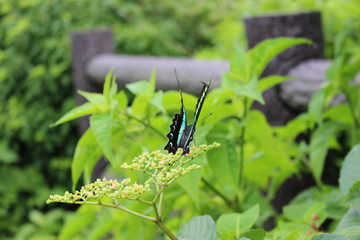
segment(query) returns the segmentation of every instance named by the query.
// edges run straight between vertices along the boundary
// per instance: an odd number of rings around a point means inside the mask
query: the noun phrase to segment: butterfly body
[[[193,124],[191,125],[187,125],[186,111],[185,110],[180,84],[178,82],[181,98],[181,102],[182,106],[181,109],[180,114],[175,114],[174,119],[173,117],[173,122],[170,127],[170,131],[167,136],[169,140],[167,144],[164,149],[171,153],[175,154],[178,149],[181,148],[183,149],[183,155],[189,153],[189,149],[190,143],[193,139],[193,133],[194,135],[196,125],[200,112],[211,82],[207,84],[203,83],[204,85],[197,103],[195,110]]]

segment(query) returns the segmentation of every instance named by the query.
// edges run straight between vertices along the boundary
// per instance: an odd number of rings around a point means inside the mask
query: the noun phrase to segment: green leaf
[[[115,165],[113,158],[113,155],[111,147],[111,135],[112,121],[112,117],[111,112],[106,112],[102,113],[98,113],[91,116],[90,121],[90,126],[99,145],[103,151],[106,157],[110,162],[111,164]]]
[[[255,223],[259,216],[259,207],[260,206],[256,205],[241,214],[239,213],[232,213],[224,214],[220,216],[216,223],[217,230],[219,233],[234,232],[236,237],[239,237],[241,233],[251,228]]]
[[[265,236],[265,232],[266,233],[263,229],[253,229],[248,231],[247,231],[240,236],[241,238],[245,238],[253,240],[263,240]]]
[[[72,175],[73,189],[75,189],[77,183],[84,169],[88,162],[96,162],[101,157],[102,153],[101,149],[98,144],[91,128],[89,128],[82,136],[78,142],[75,150],[74,157],[71,168]]]
[[[318,184],[322,183],[321,182],[321,178],[323,171],[325,160],[327,154],[329,141],[332,136],[337,129],[338,125],[332,122],[327,122],[317,128],[314,132],[311,137],[310,148],[310,166],[314,177]]]
[[[146,80],[142,80],[133,83],[127,84],[126,87],[129,91],[136,95],[141,95],[148,96],[149,86],[149,82],[145,81]]]
[[[259,88],[258,81],[256,74],[252,74],[252,76],[250,82],[244,85],[240,84],[240,83],[237,85],[232,87],[234,91],[237,95],[240,95],[247,96],[259,102],[264,105],[265,103],[265,102],[262,96]]]
[[[197,207],[199,206],[199,183],[201,180],[201,170],[196,170],[188,173],[177,180],[177,182],[191,197],[194,201]]]
[[[98,112],[98,109],[94,104],[90,103],[86,103],[82,105],[74,108],[68,112],[53,124],[50,126],[53,127],[61,124],[75,119],[78,118]]]
[[[260,79],[259,82],[259,88],[261,92],[263,92],[272,87],[276,85],[286,81],[292,78],[288,76],[270,75],[272,76],[265,77]]]
[[[350,240],[350,239],[344,236],[336,234],[321,233],[321,234],[313,236],[311,239],[312,240]]]
[[[72,239],[75,234],[79,232],[79,230],[84,228],[84,227],[88,226],[95,221],[96,217],[94,209],[95,209],[94,206],[82,206],[77,210],[77,214],[72,216],[72,217],[67,220],[64,226],[63,226],[59,235],[59,240],[65,240]]]
[[[319,91],[312,96],[309,103],[309,112],[314,118],[317,124],[318,123],[320,126],[323,122],[323,116],[322,118],[324,101],[325,96],[324,91]]]
[[[114,68],[113,70],[113,67],[107,75],[105,79],[105,80],[103,88],[103,92],[104,98],[106,102],[107,105],[109,105],[111,101],[110,96],[110,91],[112,76]]]
[[[163,105],[163,92],[161,91],[157,91],[154,95],[150,102],[151,102],[152,106],[153,105],[161,111],[161,112],[166,113],[166,111]]]
[[[344,162],[341,169],[340,174],[339,183],[341,191],[346,195],[348,194],[350,188],[354,183],[356,181],[360,178],[360,144],[359,144],[355,146],[354,146],[345,158]]]
[[[291,232],[284,237],[284,240],[301,240],[303,239],[301,235],[302,235],[301,230],[302,232],[302,228],[299,228]]]
[[[116,94],[115,99],[118,103],[118,109],[122,110],[123,111],[127,108],[128,104],[128,100],[125,92],[124,91],[120,91],[120,92]]]
[[[118,91],[118,88],[116,80],[116,76],[114,75],[112,78],[111,84],[109,92],[109,98],[110,102],[113,100],[116,95]]]
[[[88,92],[83,91],[79,90],[77,92],[84,97],[91,103],[96,104],[105,104],[105,99],[103,95],[98,93]]]
[[[216,240],[217,236],[215,223],[211,217],[207,215],[203,216],[197,217],[194,217],[188,222],[184,225],[181,228],[177,234],[178,239],[181,240]]]
[[[353,226],[342,229],[335,232],[335,234],[337,234],[345,236],[352,240],[359,240],[360,238],[360,225],[355,225],[357,226]]]
[[[283,207],[283,213],[284,215],[287,219],[292,221],[301,220],[304,218],[304,214],[305,212],[309,207],[309,203],[301,203],[297,204],[290,204],[286,206]]]
[[[344,201],[344,204],[349,207],[354,208],[359,208],[360,206],[360,178],[354,183],[353,183],[349,190],[349,191]]]
[[[248,82],[250,77],[249,75],[248,77],[247,62],[247,54],[244,50],[240,48],[236,48],[230,60],[230,74],[237,76],[241,82],[242,81],[244,83]]]
[[[104,214],[97,217],[96,225],[95,223],[89,230],[89,232],[87,232],[86,238],[90,240],[98,240],[103,238],[107,233],[111,232],[112,229],[117,222],[115,220],[114,222],[114,217],[109,217],[108,214]]]
[[[220,123],[215,125],[209,133],[206,138],[208,142],[220,142],[222,145],[218,148],[214,149],[206,154],[209,166],[216,177],[225,184],[229,184],[235,191],[237,188],[238,177],[239,167],[239,162],[237,156],[235,143],[233,138],[229,136],[229,130],[225,124]]]
[[[338,231],[351,227],[360,226],[360,208],[350,208],[347,212],[342,218],[339,223],[336,229],[336,231]]]
[[[265,68],[273,58],[290,47],[301,44],[313,44],[310,40],[303,38],[294,38],[280,37],[278,38],[270,39],[263,41],[257,45],[248,52],[248,58],[254,66],[254,70],[257,76],[261,75]]]

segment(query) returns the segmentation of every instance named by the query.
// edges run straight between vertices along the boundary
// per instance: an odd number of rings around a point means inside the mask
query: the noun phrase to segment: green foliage
[[[154,1],[119,1],[115,0],[97,1],[74,1],[16,0],[12,1],[0,0],[0,159],[0,166],[5,169],[13,168],[12,172],[20,168],[33,168],[44,174],[42,183],[36,186],[45,188],[41,192],[58,185],[65,187],[71,185],[69,177],[72,156],[77,139],[75,123],[49,128],[50,123],[64,112],[75,106],[71,73],[71,54],[69,37],[71,32],[111,26],[114,31],[117,51],[126,54],[189,56],[199,49],[213,45],[210,40],[213,23],[219,21],[227,13],[217,14],[212,10],[223,4],[219,2],[204,5],[190,1],[184,1],[174,4],[171,0],[159,4]],[[8,206],[7,200],[0,200],[0,205],[8,208],[3,210],[10,213],[14,210],[13,219],[9,214],[7,226],[18,226],[27,219],[29,209],[23,208],[14,202]],[[16,181],[11,181],[9,188],[17,189],[18,198],[22,198],[21,192],[29,191]],[[79,114],[72,117],[89,114],[96,110],[85,105],[75,110]],[[13,236],[15,232],[9,228],[0,226],[0,238]],[[37,197],[35,191],[25,201],[34,202]],[[0,192],[1,196],[7,196],[6,191]],[[94,101],[92,93],[86,96]],[[40,203],[37,208],[44,208]],[[162,98],[160,93],[156,99]]]
[[[206,119],[196,127],[200,141],[207,142],[220,141],[226,145],[201,158],[197,161],[211,172],[206,178],[213,179],[214,184],[202,179],[200,171],[195,171],[181,179],[179,183],[192,198],[197,206],[201,208],[206,203],[198,200],[199,192],[197,184],[201,181],[221,197],[225,208],[229,208],[237,211],[254,199],[272,215],[271,209],[260,196],[256,196],[256,188],[265,189],[268,184],[272,183],[266,199],[272,199],[277,189],[287,177],[296,172],[295,163],[291,161],[294,155],[294,151],[292,143],[281,137],[277,137],[274,131],[269,125],[262,113],[250,109],[251,103],[255,100],[261,101],[260,82],[269,81],[262,85],[262,91],[287,78],[280,77],[269,77],[259,80],[262,71],[271,59],[282,51],[291,46],[311,43],[304,39],[298,39],[280,38],[266,41],[246,54],[242,52],[236,52],[231,61],[232,70],[225,75],[229,77],[224,87],[209,93],[203,107],[203,115],[211,111],[220,114],[216,120],[210,118]],[[91,108],[90,127],[80,140],[75,152],[73,169],[74,185],[78,180],[82,171],[87,179],[90,171],[99,152],[110,160],[112,167],[116,169],[121,164],[127,168],[137,163],[130,163],[128,158],[134,154],[149,149],[158,149],[163,147],[171,120],[166,113],[178,111],[179,101],[174,102],[172,92],[155,92],[155,72],[149,82],[143,81],[130,84],[126,87],[135,95],[131,105],[127,107],[120,100],[130,102],[122,92],[116,93],[117,86],[115,81],[111,80],[111,71],[105,79],[103,94],[87,93],[81,92],[90,101],[82,106],[76,107],[79,111],[71,110],[58,120],[55,124],[63,123],[88,113]],[[236,213],[222,215],[217,224],[218,232],[227,238],[238,237],[246,237],[251,235],[242,235],[255,224],[259,217],[259,206],[240,214]],[[196,98],[184,93],[184,105],[196,104]],[[245,192],[244,185],[251,185],[256,187],[253,192]],[[244,65],[236,64],[239,59],[245,59],[248,63]],[[259,61],[258,56],[263,55],[269,55],[265,60]],[[144,177],[131,175],[140,181],[144,181]],[[251,233],[263,238],[263,231],[258,233]],[[233,190],[221,193],[229,187]],[[57,201],[56,195],[51,201]],[[79,192],[76,196],[85,195]],[[135,141],[143,143],[140,146]],[[262,140],[267,139],[271,144]],[[127,172],[124,176],[131,176]],[[251,92],[255,94],[242,94]],[[88,106],[82,111],[84,105]],[[285,47],[280,44],[284,42]]]
[[[341,1],[327,1],[315,0],[286,2],[272,1],[217,1],[195,2],[190,0],[178,2],[167,0],[160,4],[155,1],[66,1],[20,0],[12,1],[0,0],[0,147],[0,165],[4,184],[0,189],[1,218],[8,219],[0,227],[0,238],[12,237],[24,220],[30,223],[20,228],[18,238],[52,238],[60,228],[50,228],[52,222],[57,226],[62,225],[62,212],[48,213],[41,217],[33,208],[44,209],[43,200],[51,188],[70,187],[69,169],[71,165],[69,156],[73,153],[76,139],[74,123],[48,129],[49,124],[61,114],[74,106],[70,73],[70,52],[68,36],[75,29],[89,29],[111,25],[115,33],[116,48],[120,53],[159,55],[229,57],[235,44],[245,47],[244,29],[239,20],[243,14],[263,14],[278,10],[284,12],[318,9],[322,12],[327,56],[338,56],[328,74],[328,84],[311,102],[309,112],[292,121],[285,127],[274,128],[269,126],[261,113],[248,110],[254,100],[264,103],[261,93],[270,87],[288,79],[280,76],[272,76],[259,80],[260,73],[272,57],[297,41],[305,44],[306,40],[286,39],[263,43],[264,48],[253,49],[251,54],[237,53],[233,55],[230,73],[224,75],[224,88],[212,91],[208,96],[203,109],[203,116],[211,112],[212,116],[198,124],[196,140],[202,144],[218,139],[224,144],[215,154],[197,159],[204,170],[191,172],[192,176],[179,179],[180,188],[169,188],[169,201],[172,205],[166,213],[171,216],[172,206],[181,214],[167,220],[175,231],[192,216],[212,213],[214,219],[225,212],[240,212],[259,202],[261,211],[256,227],[275,213],[269,203],[278,188],[287,177],[302,170],[311,172],[322,191],[318,192],[309,191],[309,196],[318,195],[330,197],[333,201],[316,200],[311,204],[326,209],[324,215],[337,222],[343,214],[343,207],[338,211],[334,208],[341,200],[322,182],[325,158],[330,147],[345,152],[359,142],[360,98],[358,92],[360,86],[353,81],[359,66],[359,58],[355,56],[359,49],[359,5],[357,0]],[[136,97],[129,108],[125,91],[118,92],[109,76],[103,94],[78,92],[90,102],[72,110],[54,125],[86,115],[92,115],[92,128],[85,133],[77,145],[72,165],[72,178],[74,188],[83,173],[85,181],[89,182],[91,171],[100,155],[106,155],[117,172],[121,162],[127,162],[140,152],[162,148],[171,119],[169,115],[179,110],[179,93],[154,91],[155,73],[150,82],[139,82],[127,87]],[[78,219],[66,220],[66,226],[61,232],[60,239],[81,238],[99,239],[112,231],[112,237],[132,239],[151,238],[156,234],[152,227],[137,220],[125,218],[117,213],[81,208]],[[296,229],[299,225],[280,222],[278,231],[272,235],[284,239],[305,239],[303,230]],[[357,176],[353,175],[346,189],[350,191],[344,204],[357,203]],[[310,143],[294,144],[295,138],[307,129],[312,135]],[[330,106],[331,101],[337,93],[344,93],[349,104]],[[354,225],[334,233],[356,239]],[[196,104],[196,97],[184,94],[185,105],[192,106]],[[303,221],[301,227],[306,226],[306,218],[296,219],[291,213],[287,221]],[[241,239],[263,239],[250,233],[241,235]],[[183,195],[184,190],[191,196],[198,208],[187,205],[191,199]],[[345,142],[334,137],[345,133]],[[264,197],[258,192],[259,188],[268,191]],[[213,191],[206,187],[205,181],[212,183]],[[27,198],[20,205],[16,200]],[[114,230],[111,226],[122,226]],[[201,181],[204,186],[197,188]],[[99,217],[100,221],[90,222]]]

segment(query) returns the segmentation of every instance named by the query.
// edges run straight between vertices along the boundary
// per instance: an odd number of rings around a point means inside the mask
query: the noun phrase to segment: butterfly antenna
[[[181,97],[181,101],[183,105],[183,99],[182,92],[179,80],[177,72],[175,68],[174,67],[174,71],[175,73],[176,79],[178,86]]]
[[[202,122],[203,121],[212,115],[212,113],[209,114],[201,119],[199,120],[198,121],[198,122]]]

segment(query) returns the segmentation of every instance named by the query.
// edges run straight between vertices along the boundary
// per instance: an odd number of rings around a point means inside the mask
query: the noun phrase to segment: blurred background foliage
[[[155,0],[82,0],[0,0],[0,187],[0,239],[12,238],[17,232],[19,240],[27,232],[43,231],[44,239],[59,230],[65,215],[50,210],[45,205],[45,201],[51,192],[62,192],[71,187],[70,176],[71,158],[78,138],[75,123],[62,125],[55,128],[49,128],[50,124],[75,105],[71,73],[71,54],[69,38],[72,31],[84,31],[98,28],[111,27],[115,35],[116,51],[121,54],[192,56],[203,58],[228,58],[236,44],[246,49],[246,40],[242,18],[248,16],[317,10],[322,12],[326,51],[326,58],[333,58],[336,52],[334,46],[335,39],[345,34],[349,49],[359,45],[360,6],[357,0],[340,0],[336,1],[312,0],[279,1],[275,0],[228,0],[198,1],[186,0],[180,1],[164,0],[160,2]]]

